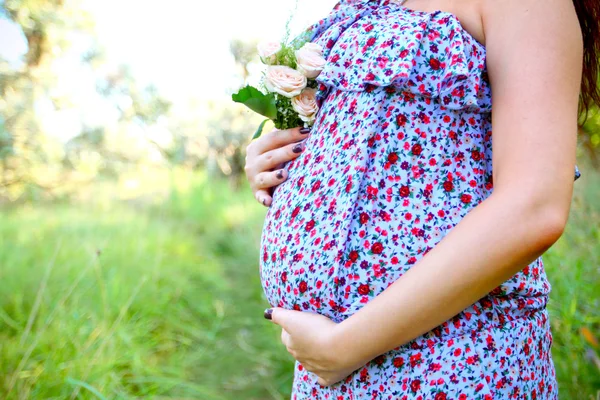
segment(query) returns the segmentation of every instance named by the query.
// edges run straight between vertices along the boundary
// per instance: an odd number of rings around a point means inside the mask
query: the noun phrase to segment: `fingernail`
[[[292,148],[292,151],[295,153],[300,153],[304,148],[304,144],[305,143],[301,142],[297,144]]]
[[[264,312],[264,318],[265,318],[269,320],[273,319],[272,318],[272,314],[273,310],[272,308],[266,308]]]
[[[300,129],[300,133],[302,134],[306,134],[310,132],[310,128],[309,128],[304,127]]]
[[[282,179],[283,177],[283,170],[279,170],[276,175],[276,176],[278,179]]]
[[[266,198],[263,198],[262,200],[262,204],[265,205],[266,205]]]

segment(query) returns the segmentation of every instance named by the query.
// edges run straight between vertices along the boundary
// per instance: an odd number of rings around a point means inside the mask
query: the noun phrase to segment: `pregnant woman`
[[[308,28],[309,40],[324,47],[327,64],[318,78],[319,113],[311,131],[296,129],[270,132],[248,146],[246,170],[257,200],[268,206],[261,242],[260,277],[271,308],[264,315],[282,328],[281,340],[296,361],[291,399],[557,399],[558,390],[551,353],[552,335],[546,306],[551,288],[540,257],[562,234],[568,217],[572,193],[578,116],[600,97],[597,89],[600,5],[592,0],[527,0],[341,0],[326,17]]]

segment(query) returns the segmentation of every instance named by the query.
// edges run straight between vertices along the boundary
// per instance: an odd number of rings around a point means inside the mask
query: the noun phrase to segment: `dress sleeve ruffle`
[[[390,2],[381,5],[376,2],[345,0],[337,4],[328,16],[311,26],[305,33],[305,39],[322,45],[327,63],[317,80],[320,84],[320,99],[324,98],[330,88],[349,91],[359,91],[370,90],[374,87],[393,87],[397,89],[432,98],[445,108],[458,110],[465,109],[478,112],[491,112],[491,91],[485,66],[486,54],[485,47],[474,39],[461,25],[456,16],[443,11],[427,12],[409,9]]]

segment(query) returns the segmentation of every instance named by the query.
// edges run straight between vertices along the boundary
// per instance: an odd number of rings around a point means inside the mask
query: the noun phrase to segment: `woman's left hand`
[[[330,386],[342,380],[364,364],[352,358],[351,349],[338,350],[336,346],[336,328],[338,324],[324,316],[316,313],[296,311],[277,307],[272,309],[271,320],[282,328],[281,340],[291,355],[302,364],[304,368],[318,376],[318,383],[324,386]]]

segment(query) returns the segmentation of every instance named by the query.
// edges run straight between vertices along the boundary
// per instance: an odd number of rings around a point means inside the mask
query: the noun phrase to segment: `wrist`
[[[367,352],[368,349],[361,343],[359,338],[352,329],[352,325],[348,318],[338,324],[334,327],[330,342],[329,347],[338,364],[346,367],[355,369],[359,368],[372,360],[375,356],[371,357]]]

